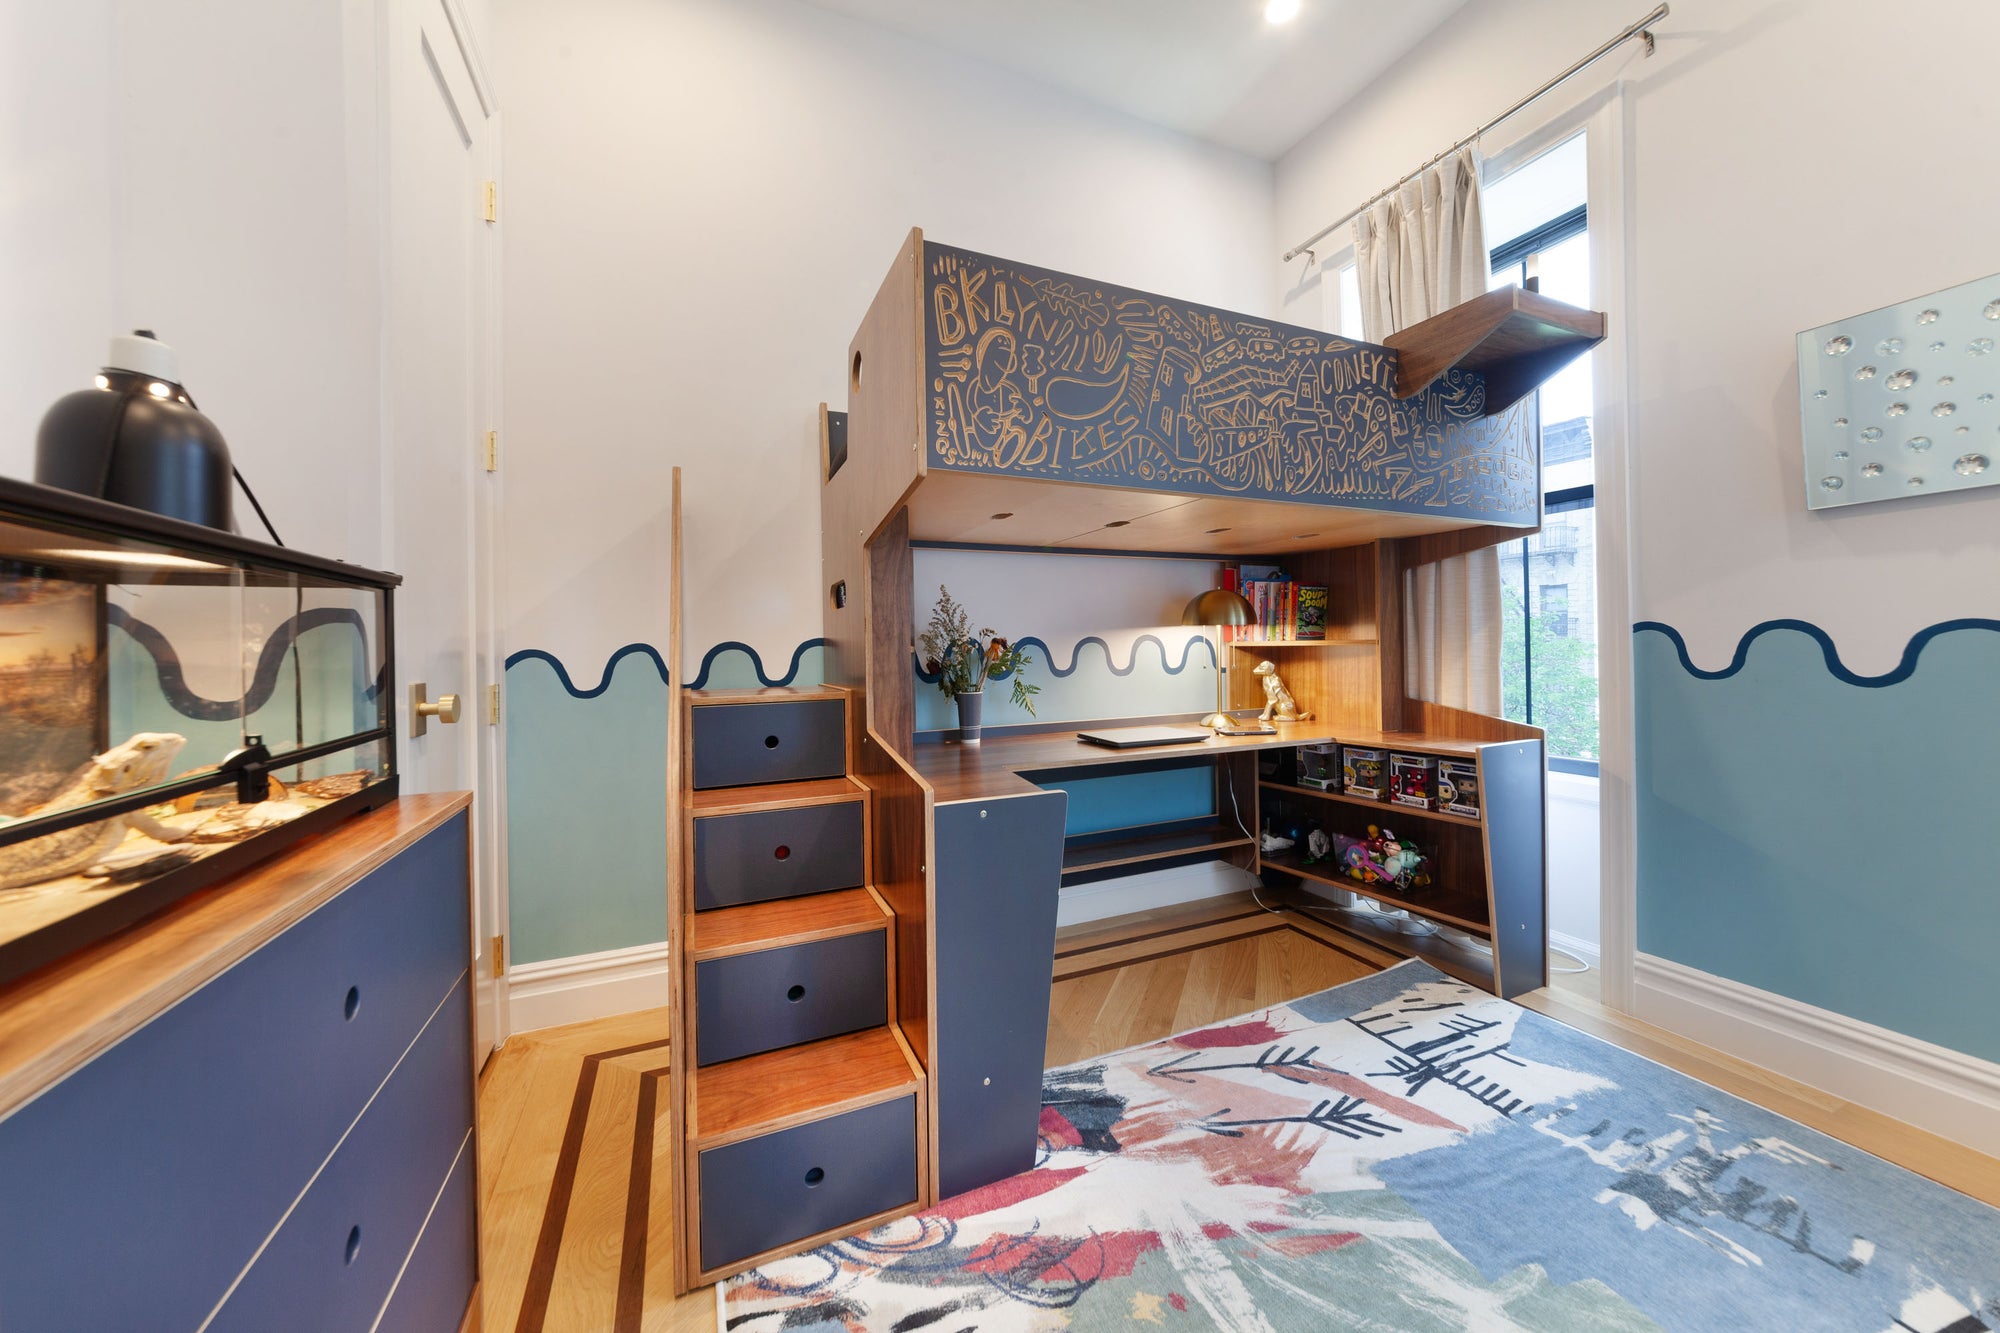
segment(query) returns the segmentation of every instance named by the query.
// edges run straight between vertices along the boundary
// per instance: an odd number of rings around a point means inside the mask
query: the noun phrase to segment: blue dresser
[[[78,1330],[454,1330],[465,1318],[477,1279],[474,1085],[471,1058],[468,799],[409,797],[362,816],[0,995],[0,1327],[11,1333]]]

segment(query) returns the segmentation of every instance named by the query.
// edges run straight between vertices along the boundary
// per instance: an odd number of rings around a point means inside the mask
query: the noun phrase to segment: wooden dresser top
[[[402,797],[303,841],[246,872],[179,901],[160,913],[0,989],[0,1120],[238,962],[470,805],[470,792]]]

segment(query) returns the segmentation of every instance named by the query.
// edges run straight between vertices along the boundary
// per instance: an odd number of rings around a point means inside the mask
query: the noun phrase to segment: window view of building
[[[1591,356],[1585,355],[1542,386],[1536,400],[1544,466],[1544,520],[1541,532],[1501,548],[1503,605],[1510,621],[1502,647],[1504,715],[1546,729],[1551,768],[1595,774],[1598,755],[1598,696]],[[1581,133],[1485,188],[1485,222],[1492,245],[1492,287],[1520,285],[1583,308],[1590,307],[1585,138]]]

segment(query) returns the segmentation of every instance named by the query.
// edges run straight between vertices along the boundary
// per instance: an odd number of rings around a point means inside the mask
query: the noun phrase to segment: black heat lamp
[[[227,446],[216,426],[198,410],[179,379],[177,353],[148,330],[136,330],[132,336],[113,337],[108,361],[91,387],[60,398],[45,414],[38,431],[35,481],[225,531],[232,531],[232,467]]]

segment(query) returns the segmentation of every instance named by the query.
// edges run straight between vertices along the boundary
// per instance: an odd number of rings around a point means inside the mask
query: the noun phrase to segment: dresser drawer
[[[461,814],[0,1123],[0,1284],[8,1333],[40,1329],[194,1327],[208,1314],[313,1176],[468,965],[466,817]],[[469,1056],[458,1073],[469,1084]]]
[[[467,1139],[404,1270],[373,1333],[428,1333],[459,1328],[478,1279],[477,1243],[474,1184],[475,1158],[473,1143]]]
[[[697,1065],[707,1065],[886,1023],[886,929],[700,962],[696,966]]]
[[[369,1328],[384,1305],[472,1128],[468,976],[462,976],[452,994],[237,1286],[210,1326],[213,1332]]]
[[[916,1108],[914,1095],[705,1151],[699,1157],[701,1264],[708,1271],[917,1201]]]
[[[765,703],[697,706],[691,710],[693,787],[705,788],[772,783],[841,776],[846,772],[845,703],[839,699],[810,699]]]
[[[704,817],[694,820],[694,900],[697,911],[862,886],[865,879],[862,802],[858,801]]]

